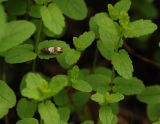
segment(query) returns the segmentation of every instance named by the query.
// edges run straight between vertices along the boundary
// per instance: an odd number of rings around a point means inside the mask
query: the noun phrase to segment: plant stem
[[[34,47],[36,55],[38,52],[38,46],[40,41],[40,37],[42,28],[42,20],[40,19],[38,32],[37,33],[35,45]],[[32,71],[35,72],[36,70],[36,59],[38,58],[35,58],[32,65]]]
[[[43,121],[40,117],[40,124],[43,124]]]

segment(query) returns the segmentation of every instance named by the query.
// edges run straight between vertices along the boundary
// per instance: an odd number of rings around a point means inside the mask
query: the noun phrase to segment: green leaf
[[[39,43],[38,50],[39,48],[39,53],[38,54],[39,58],[44,59],[48,59],[56,57],[60,57],[60,58],[65,54],[67,53],[70,48],[70,46],[63,41],[57,40],[46,40],[44,41]],[[41,51],[43,48],[49,48],[50,47],[61,47],[63,51],[64,52],[58,55],[46,54]]]
[[[36,18],[40,18],[41,17],[40,10],[41,6],[39,5],[32,5],[30,8],[29,12],[28,13],[29,15]]]
[[[120,30],[115,22],[111,19],[110,19],[106,13],[100,13],[95,15],[94,20],[97,24],[99,28],[99,33],[101,42],[99,41],[98,40],[97,46],[99,50],[103,57],[105,57],[105,58],[110,60],[111,58],[111,56],[116,48],[117,48],[120,39]]]
[[[31,72],[27,74],[24,79],[26,83],[25,85],[27,85],[21,90],[21,94],[26,97],[29,98],[39,101],[41,101],[49,97],[50,97],[51,90],[48,85],[48,82],[43,78],[42,77],[40,74],[36,73],[31,73]]]
[[[98,67],[93,71],[97,74],[101,74],[106,76],[112,78],[112,70],[108,68],[104,67]]]
[[[127,29],[129,25],[130,21],[130,17],[129,17],[128,13],[121,13],[119,18],[119,22],[121,26],[125,29]]]
[[[51,91],[51,96],[53,96],[61,91],[64,87],[68,85],[68,79],[66,75],[57,75],[53,77],[52,77],[50,82],[49,83],[49,87]]]
[[[73,49],[70,49],[66,54],[65,58],[66,64],[71,66],[72,65],[76,63],[77,63],[77,62],[79,59],[81,55],[82,54],[78,51]]]
[[[145,87],[142,81],[136,78],[126,79],[125,79],[121,77],[116,77],[113,81],[115,85],[114,86],[113,90],[116,92],[123,93],[121,94],[128,95],[132,95],[139,94],[143,91]]]
[[[83,124],[94,124],[94,122],[90,120],[87,120],[82,123]]]
[[[26,40],[34,33],[35,29],[34,23],[33,25],[31,22],[25,21],[13,21],[9,23],[8,23],[5,36],[0,40],[0,52],[4,52],[5,51],[22,43]]]
[[[72,87],[80,91],[85,92],[91,92],[92,90],[92,89],[91,85],[87,82],[83,80],[79,79],[77,80],[73,80],[72,83]]]
[[[99,37],[99,33],[98,26],[95,21],[94,18],[95,17],[91,17],[89,21],[89,29],[95,33],[95,38],[98,38]]]
[[[124,96],[122,94],[118,93],[113,93],[109,94],[108,91],[105,96],[106,100],[106,102],[111,103],[116,103],[124,99]]]
[[[42,6],[40,11],[42,18],[44,24],[46,28],[47,28],[52,32],[57,35],[61,34],[63,32],[65,25],[65,23],[64,16],[63,16],[61,11],[57,5],[53,3],[52,3],[47,6],[49,7],[43,6]]]
[[[44,122],[44,124],[60,124],[60,117],[58,113],[57,109],[54,104],[50,101],[46,101],[44,104],[44,102],[39,104],[38,108],[38,112],[39,112],[41,117]]]
[[[108,4],[108,10],[111,17],[112,18],[115,20],[117,20],[122,12],[127,12],[130,8],[131,4],[131,0],[121,0],[118,2],[113,6],[110,4]]]
[[[97,92],[97,93],[92,95],[91,98],[92,100],[100,104],[101,105],[105,103],[105,98],[103,94]]]
[[[36,3],[40,5],[47,4],[48,1],[49,3],[49,0],[34,0]]]
[[[149,118],[151,121],[155,121],[159,119],[160,115],[159,110],[160,112],[160,104],[147,104],[147,114]]]
[[[73,81],[78,79],[79,77],[79,67],[76,65],[68,71],[68,75],[70,80],[72,81],[73,79]]]
[[[152,85],[154,86],[149,86],[144,89],[141,93],[142,94],[137,95],[137,98],[142,102],[144,102],[150,104],[159,104],[160,102],[160,86],[158,85]]]
[[[112,124],[112,120],[114,119],[114,113],[113,115],[112,111],[111,107],[110,107],[106,105],[102,106],[101,105],[99,112],[99,118],[102,124]]]
[[[105,92],[110,89],[109,82],[110,84],[111,78],[106,75],[107,76],[100,74],[89,74],[91,75],[86,76],[85,80],[91,85],[94,91],[104,92],[103,91]]]
[[[39,124],[37,119],[31,118],[25,118],[21,120],[16,123],[17,124]]]
[[[36,53],[33,52],[33,46],[30,44],[25,44],[21,45],[14,47],[8,51],[6,52],[5,57],[5,61],[8,63],[13,64],[17,63],[21,63],[25,62],[30,61],[36,58],[37,54],[36,56]]]
[[[9,14],[14,15],[24,15],[26,13],[27,9],[27,0],[8,0],[6,5],[7,11]]]
[[[83,20],[87,15],[87,7],[84,1],[85,0],[54,0],[54,1],[60,8],[65,15],[72,19],[79,20]]]
[[[1,26],[0,31],[0,40],[1,42],[1,38],[5,35],[6,31],[5,33],[7,24],[6,21],[6,15],[3,7],[0,3],[0,28]]]
[[[150,20],[146,20],[140,19],[142,20],[139,20],[129,23],[129,25],[127,29],[125,30],[124,34],[126,38],[131,38],[138,37],[150,34],[154,32],[157,28],[156,24],[155,24]]]
[[[37,107],[37,102],[33,100],[28,100],[25,98],[21,98],[18,102],[16,110],[17,110],[17,112],[18,116],[22,119],[25,118],[29,118],[33,117],[36,111]]]
[[[61,120],[68,122],[67,121],[69,120],[70,114],[71,111],[69,107],[62,107],[58,108],[58,110]]]
[[[69,101],[68,102],[68,97],[66,92],[63,90],[62,91],[55,95],[54,98],[55,104],[59,106],[63,106],[67,105]]]
[[[11,107],[15,106],[16,102],[16,97],[13,91],[4,81],[0,80],[0,118],[1,118],[8,113],[8,109],[13,108]]]
[[[121,50],[117,53],[114,53],[112,56],[111,61],[115,69],[118,73],[118,74],[126,79],[130,79],[132,78],[133,68],[132,62],[127,52],[123,49]]]
[[[152,123],[153,124],[159,124],[160,122],[160,118],[159,120]]]
[[[77,38],[78,37],[74,37],[73,39],[73,43],[76,49],[80,51],[84,51],[85,49],[91,45],[95,38],[95,35],[93,31],[88,31],[90,32],[85,32]]]
[[[88,100],[89,102],[90,94],[88,93],[83,92],[77,91],[79,92],[76,92],[73,94],[72,99],[77,111],[80,112],[83,108],[85,105],[86,103],[87,105]]]

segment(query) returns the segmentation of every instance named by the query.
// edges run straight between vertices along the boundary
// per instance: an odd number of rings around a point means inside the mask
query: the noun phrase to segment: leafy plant
[[[16,103],[16,93],[4,82],[8,81],[4,78],[0,82],[0,119],[7,115],[8,111],[16,105],[17,114],[21,120],[17,121],[17,124],[67,124],[71,122],[70,118],[73,113],[77,113],[77,115],[82,124],[94,124],[94,122],[90,116],[86,116],[90,113],[84,111],[86,104],[90,99],[99,104],[99,115],[98,124],[117,124],[118,103],[126,98],[124,96],[136,95],[140,101],[147,103],[147,111],[151,121],[159,121],[160,116],[158,110],[156,109],[160,103],[159,86],[145,87],[142,81],[134,76],[133,71],[134,71],[132,61],[127,51],[123,46],[127,38],[135,38],[147,35],[153,33],[158,27],[150,20],[142,19],[131,21],[128,12],[131,5],[131,0],[121,0],[114,5],[108,3],[108,11],[98,13],[91,17],[89,23],[89,30],[77,37],[73,37],[73,47],[70,46],[67,41],[58,40],[64,33],[66,28],[65,17],[75,20],[82,20],[86,18],[87,14],[87,7],[84,0],[32,0],[13,0],[7,0],[9,1],[0,0],[0,54],[4,59],[3,63],[6,64],[28,63],[33,68],[23,76],[20,85],[20,90],[21,98],[17,97],[17,106]],[[82,68],[77,64],[85,50],[92,45],[93,42],[96,43],[96,47],[93,51],[97,51],[102,55],[104,59],[110,61],[112,67],[96,67],[93,61],[93,68]],[[45,60],[54,59],[58,62],[61,67],[65,69],[67,73],[57,74],[49,78],[37,70],[38,63],[39,59]],[[63,53],[56,53],[58,48],[62,49]],[[3,71],[3,75],[7,76],[7,72]],[[52,51],[48,49],[52,47]],[[83,112],[86,114],[81,114]],[[39,119],[37,116],[38,113]]]

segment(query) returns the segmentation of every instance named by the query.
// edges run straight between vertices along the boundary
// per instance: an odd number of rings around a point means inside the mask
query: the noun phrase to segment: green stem
[[[40,41],[40,37],[42,28],[42,20],[40,20],[39,25],[39,27],[36,38],[35,47],[34,45],[35,53],[39,54],[38,53],[38,46]],[[35,58],[32,65],[32,71],[35,72],[36,70],[36,59],[38,58]]]

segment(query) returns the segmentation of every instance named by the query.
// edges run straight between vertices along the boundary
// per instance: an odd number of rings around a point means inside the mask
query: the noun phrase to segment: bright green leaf
[[[85,49],[91,45],[95,38],[95,36],[94,32],[90,31],[88,32],[86,32],[79,36],[78,38],[76,37],[73,38],[73,43],[76,49],[80,51],[84,51]]]
[[[16,97],[13,91],[4,81],[0,80],[0,107],[1,105],[0,109],[1,107],[0,112],[0,118],[1,118],[8,113],[8,109],[13,108],[11,107],[15,106],[16,102]]]
[[[64,16],[63,16],[61,11],[56,4],[52,3],[47,6],[49,7],[43,6],[42,6],[40,11],[42,18],[44,24],[46,28],[47,28],[52,32],[57,35],[61,34],[63,32],[65,25]]]
[[[50,101],[45,101],[47,102],[40,103],[38,107],[38,112],[39,112],[41,117],[44,122],[44,124],[60,124],[60,117],[58,113],[57,109],[54,104]]]
[[[121,0],[118,2],[113,6],[110,4],[108,4],[108,10],[111,17],[115,20],[117,20],[122,12],[127,12],[130,8],[131,4],[131,0]]]
[[[52,96],[56,94],[61,91],[64,87],[68,85],[68,79],[66,75],[57,75],[52,77],[50,82],[49,83],[49,87],[51,91],[51,94]]]
[[[54,0],[54,1],[60,8],[64,14],[72,19],[79,20],[83,20],[87,15],[87,7],[84,0]]]
[[[33,117],[35,112],[36,112],[37,106],[37,102],[33,100],[28,100],[24,98],[21,98],[18,102],[16,110],[17,110],[17,112],[18,116],[22,119],[25,118],[29,118]]]
[[[99,110],[99,118],[102,124],[112,124],[112,120],[114,119],[114,113],[113,115],[112,111],[111,107],[110,107],[106,105],[102,106],[101,106]]]
[[[91,17],[89,21],[89,29],[95,33],[95,38],[98,38],[99,36],[98,26],[95,21],[94,18],[95,17]]]
[[[21,94],[26,97],[29,98],[39,101],[44,100],[46,98],[50,97],[51,90],[48,85],[48,82],[43,78],[42,77],[40,74],[36,73],[31,73],[31,72],[27,74],[24,79],[26,83],[25,85],[27,85],[21,90]]]
[[[129,23],[129,25],[127,29],[125,30],[124,34],[126,38],[131,38],[138,37],[150,34],[154,32],[157,28],[156,24],[155,24],[150,20],[146,20],[140,19],[142,20],[139,20]]]
[[[103,94],[97,92],[97,93],[92,95],[91,98],[92,100],[100,104],[101,105],[105,103],[105,98]]]
[[[30,44],[24,44],[22,45],[21,45],[14,47],[8,51],[6,52],[5,56],[5,60],[6,62],[11,64],[20,63],[26,62],[32,60],[36,58],[36,53],[33,52],[33,46]]]
[[[144,89],[141,93],[142,94],[140,94],[136,97],[142,102],[144,102],[150,104],[159,104],[160,102],[160,86],[158,85],[152,85],[154,86],[149,86]]]
[[[113,53],[115,49],[117,49],[118,46],[119,48],[119,41],[121,40],[120,37],[120,30],[115,22],[111,19],[110,19],[106,13],[100,13],[95,15],[94,20],[97,24],[99,28],[99,32],[101,43],[99,40],[97,44],[98,46],[98,48],[100,52],[105,58],[110,60],[111,56]]]
[[[17,124],[39,124],[38,120],[33,118],[25,118],[21,120],[16,123]]]
[[[116,103],[124,99],[124,96],[122,94],[118,93],[110,93],[112,94],[106,93],[105,97],[107,102],[110,103]]]
[[[77,62],[79,59],[81,55],[82,54],[78,51],[73,49],[71,49],[66,53],[65,60],[66,64],[68,65],[72,65],[76,63],[77,63]]]
[[[143,91],[145,87],[142,81],[136,78],[126,79],[125,79],[121,77],[116,77],[113,81],[115,85],[114,84],[114,89],[112,89],[116,92],[123,93],[121,94],[128,95],[132,95],[139,94]]]
[[[68,75],[71,81],[73,80],[77,80],[79,77],[79,67],[77,65],[75,66],[68,71]]]
[[[118,73],[119,75],[127,79],[128,79],[132,78],[133,68],[132,62],[128,54],[125,50],[121,49],[123,50],[121,50],[117,53],[114,53],[112,56],[111,60],[113,65],[115,69]]]
[[[92,90],[92,89],[91,85],[87,82],[83,80],[77,79],[79,80],[73,80],[72,83],[72,87],[80,91],[85,92],[91,92]]]
[[[34,33],[35,29],[34,23],[33,25],[31,22],[25,21],[13,21],[9,23],[8,23],[5,36],[0,40],[0,52],[4,52],[5,51],[22,43],[26,40]]]

